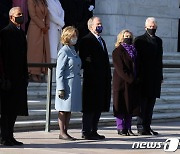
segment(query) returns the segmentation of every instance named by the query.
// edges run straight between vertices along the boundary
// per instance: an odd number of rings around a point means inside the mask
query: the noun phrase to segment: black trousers
[[[97,132],[98,128],[98,124],[101,114],[101,112],[94,112],[90,113],[83,113],[82,120],[82,134],[85,135],[89,135],[94,132]]]
[[[150,131],[150,127],[152,119],[153,111],[156,99],[157,98],[149,98],[143,97],[145,98],[141,98],[140,101],[140,114],[137,118],[137,128],[139,132],[146,131]]]
[[[1,125],[0,123],[1,131],[1,135],[0,135],[2,140],[11,140],[13,138],[14,126],[17,116],[17,115],[5,113],[1,114]]]

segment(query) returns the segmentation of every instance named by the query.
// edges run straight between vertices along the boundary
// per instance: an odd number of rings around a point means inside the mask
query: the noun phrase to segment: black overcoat
[[[140,88],[140,92],[142,95],[142,97],[155,98],[160,98],[161,86],[162,80],[163,80],[162,61],[163,50],[162,45],[162,41],[159,37],[155,36],[156,37],[150,37],[150,35],[146,32],[145,34],[136,38],[134,43],[135,47],[137,50],[137,75],[139,79]]]
[[[90,4],[91,5],[93,5],[95,9],[95,0],[85,0],[86,4],[87,18],[87,20],[93,16],[93,11],[89,11]]]
[[[8,112],[9,114],[24,115],[28,115],[27,100],[27,91],[28,79],[27,58],[27,47],[26,38],[24,33],[21,29],[19,30],[11,21],[8,26],[3,29],[0,33],[0,39],[1,43],[0,50],[2,58],[3,64],[3,69],[4,77],[8,80],[10,81],[10,85],[7,89],[2,91],[1,100],[2,113],[4,112]]]
[[[79,39],[86,35],[89,32],[87,26],[88,15],[87,12],[87,6],[85,1],[83,0],[60,0],[60,2],[65,13],[64,22],[65,20],[65,26],[63,27],[72,26],[73,26],[77,28],[79,32]]]
[[[113,63],[114,67],[113,78],[113,106],[114,116],[123,115],[137,115],[139,114],[138,95],[137,91],[138,87],[136,83],[135,73],[134,72],[136,71],[135,64],[132,59],[127,52],[124,47],[120,44],[112,53]]]
[[[82,66],[84,71],[83,74],[83,112],[93,112],[95,111],[100,112],[104,112],[109,111],[111,94],[111,72],[108,54],[105,42],[102,39],[104,46],[104,50],[103,48],[95,36],[90,32],[90,33],[83,38],[80,43],[80,49],[79,47],[80,57],[82,61]]]
[[[0,30],[7,26],[9,22],[9,11],[12,7],[12,0],[0,0]]]

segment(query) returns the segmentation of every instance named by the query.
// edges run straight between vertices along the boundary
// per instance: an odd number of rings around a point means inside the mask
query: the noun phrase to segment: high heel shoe
[[[64,136],[60,134],[59,137],[59,139],[70,141],[75,141],[72,139],[73,138],[67,135]]]
[[[127,129],[123,129],[121,130],[117,130],[119,135],[126,136],[127,136],[127,132],[128,134]]]

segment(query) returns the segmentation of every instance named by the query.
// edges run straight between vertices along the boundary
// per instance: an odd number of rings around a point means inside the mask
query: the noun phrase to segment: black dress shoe
[[[132,130],[128,129],[127,134],[127,136],[138,136],[132,132]]]
[[[1,140],[0,144],[7,146],[13,146],[15,144],[10,140]]]
[[[138,135],[152,135],[150,131],[138,131]]]
[[[82,137],[83,139],[90,140],[100,140],[105,139],[105,136],[104,135],[100,135],[97,133],[92,133],[87,135],[83,134]]]
[[[86,135],[82,134],[82,138],[87,140],[91,140],[91,135]]]
[[[159,133],[155,131],[154,132],[151,128],[150,131],[153,135],[158,135]]]
[[[119,135],[126,136],[127,136],[128,130],[127,129],[123,129],[121,130],[117,130]]]
[[[92,137],[97,138],[97,140],[101,140],[105,139],[105,136],[104,135],[100,135],[96,132],[93,132],[92,135]]]
[[[14,138],[12,138],[11,141],[14,145],[23,145],[23,143],[18,141]]]

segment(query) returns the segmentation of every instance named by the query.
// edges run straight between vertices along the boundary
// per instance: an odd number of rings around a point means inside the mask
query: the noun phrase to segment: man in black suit
[[[160,38],[155,35],[157,27],[157,25],[156,21],[154,17],[150,17],[146,19],[145,26],[145,30],[146,30],[145,34],[140,36],[136,38],[134,43],[137,50],[137,76],[139,81],[140,91],[141,96],[140,99],[140,108],[141,113],[137,120],[137,125],[138,133],[141,135],[158,135],[158,132],[154,132],[150,127],[152,118],[153,110],[155,104],[156,98],[160,98],[161,86],[162,80],[163,82],[162,60],[163,51],[161,38]]]
[[[9,146],[18,145],[22,145],[23,143],[16,140],[13,135],[14,127],[15,122],[18,115],[24,116],[28,116],[27,99],[27,90],[28,80],[27,57],[27,47],[26,38],[24,33],[20,26],[23,22],[23,15],[20,7],[13,7],[9,12],[10,23],[6,27],[0,31],[0,54],[2,58],[3,72],[3,76],[7,84],[2,87],[1,92],[1,133],[0,144]]]
[[[95,140],[103,139],[106,137],[97,133],[98,128],[98,124],[101,114],[101,112],[109,112],[111,93],[111,72],[108,54],[105,42],[100,35],[103,29],[102,24],[100,18],[96,17],[93,17],[88,20],[88,27],[90,31],[85,37],[83,37],[80,43],[79,47],[79,51],[80,57],[82,61],[83,75],[83,108],[82,113],[83,111],[82,124],[82,138],[89,139],[97,139]]]

